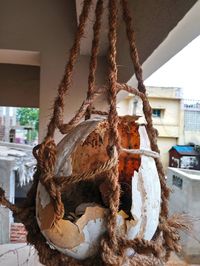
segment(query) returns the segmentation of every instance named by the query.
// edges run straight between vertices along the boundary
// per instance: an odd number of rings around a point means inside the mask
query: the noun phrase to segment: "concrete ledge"
[[[21,243],[19,244],[8,244],[0,245],[0,265],[5,266],[9,266],[13,265],[13,266],[17,265],[22,266],[20,265],[35,266],[40,266],[44,265],[40,263],[39,260],[36,250],[35,251],[34,247],[30,246],[25,243]]]
[[[182,169],[178,168],[173,168],[168,168],[167,180],[168,186],[172,189],[172,193],[170,195],[169,207],[171,213],[183,213],[187,214],[191,217],[193,221],[193,225],[192,232],[187,233],[181,233],[181,237],[182,251],[181,253],[187,262],[192,264],[199,263],[200,265],[200,243],[199,245],[200,237],[200,223],[199,219],[200,215],[200,192],[199,194],[200,188],[200,171]]]

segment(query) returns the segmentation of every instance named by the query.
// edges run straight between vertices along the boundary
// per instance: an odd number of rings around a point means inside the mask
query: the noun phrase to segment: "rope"
[[[127,37],[129,42],[130,48],[130,54],[133,64],[135,70],[135,74],[138,81],[138,90],[143,93],[147,92],[143,82],[143,77],[142,70],[139,59],[138,51],[136,45],[135,38],[135,34],[134,30],[132,26],[132,17],[130,14],[130,12],[128,6],[128,1],[126,0],[121,0],[121,3],[123,11],[123,18],[125,22],[126,28]]]
[[[100,34],[101,22],[103,11],[103,2],[102,0],[98,0],[96,7],[95,14],[96,16],[96,20],[93,27],[93,37],[91,53],[90,64],[89,69],[88,84],[88,88],[87,97],[90,97],[94,92],[95,81],[95,77],[97,66],[97,58],[99,51],[99,44]],[[88,119],[91,117],[91,108],[92,110],[91,104],[88,106],[85,118]]]
[[[127,35],[129,41],[131,58],[134,66],[135,72],[136,77],[138,81],[138,90],[143,93],[145,94],[146,90],[146,89],[143,82],[142,71],[141,65],[140,65],[138,53],[135,42],[135,35],[134,30],[132,26],[132,20],[129,9],[128,8],[128,4],[127,0],[121,0],[121,4],[123,9],[123,18],[125,22]],[[166,184],[164,170],[161,162],[159,158],[155,158],[155,161],[159,175],[160,179],[161,187],[161,196],[162,200],[161,205],[161,209],[160,218],[165,217],[163,218],[168,219],[169,211],[168,207],[169,193],[169,189]],[[143,110],[147,124],[147,133],[150,140],[151,148],[154,152],[160,153],[157,143],[157,132],[154,128],[153,126],[152,115],[152,110],[148,100],[146,97],[142,97],[143,103]],[[165,235],[165,240],[167,244],[167,235]]]
[[[94,100],[96,96],[98,96],[100,93],[100,91],[95,91],[87,97],[83,102],[77,113],[75,115],[67,124],[64,124],[60,125],[60,132],[63,134],[67,134],[69,130],[70,130],[76,126],[78,124],[85,114],[88,108]]]
[[[53,179],[54,173],[55,164],[56,156],[56,147],[55,143],[53,139],[49,137],[40,145],[38,152],[38,166],[40,170],[40,179],[39,177],[40,182],[44,185],[49,194],[53,204],[56,217],[57,220],[62,219],[62,218],[64,214],[64,206],[61,199],[61,194]]]
[[[144,155],[148,157],[157,158],[159,158],[159,154],[156,152],[150,150],[142,149],[131,149],[121,148],[121,151],[124,152],[132,154]]]
[[[96,110],[97,109],[92,109],[91,114],[94,114],[104,116],[108,116],[108,112],[104,111]]]
[[[109,45],[108,59],[109,67],[109,100],[110,108],[108,116],[109,130],[109,142],[108,153],[110,157],[113,152],[114,147],[119,148],[119,137],[117,128],[118,124],[118,117],[116,109],[116,102],[117,90],[116,91],[117,78],[116,50],[117,32],[116,33],[117,24],[117,1],[113,0],[109,0],[109,35],[108,33]],[[108,184],[110,192],[108,200],[110,213],[108,217],[107,226],[107,232],[108,236],[103,239],[101,243],[102,249],[103,249],[102,258],[105,263],[109,265],[109,263],[112,264],[111,259],[118,251],[118,243],[116,233],[116,225],[117,213],[119,205],[120,191],[120,187],[118,181],[118,175],[119,177],[118,169],[117,165],[113,167],[107,175]],[[118,153],[117,155],[117,161],[118,159]]]
[[[80,43],[82,36],[83,38],[86,23],[91,6],[92,0],[84,0],[83,8],[79,19],[79,23],[74,42],[70,52],[69,60],[65,69],[65,73],[61,82],[58,89],[58,95],[54,103],[54,109],[53,114],[47,129],[47,137],[53,137],[56,127],[60,128],[63,123],[64,101],[64,97],[69,88],[70,88],[72,79],[72,75],[77,58],[80,48]]]
[[[14,213],[16,213],[20,211],[20,209],[13,204],[8,201],[5,196],[5,192],[0,186],[0,204],[6,207],[12,211]]]
[[[114,166],[118,165],[117,156],[116,157],[116,152],[115,150],[113,157],[104,163],[100,164],[96,169],[87,171],[83,173],[75,175],[73,175],[65,177],[56,177],[55,179],[55,183],[59,186],[60,186],[62,191],[64,191],[66,186],[67,187],[70,184],[77,183],[81,181],[84,181],[92,179],[96,176],[102,173],[112,169]]]

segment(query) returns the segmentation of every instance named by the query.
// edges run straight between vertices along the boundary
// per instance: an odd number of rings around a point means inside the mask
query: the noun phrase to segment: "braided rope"
[[[118,126],[118,117],[116,109],[116,102],[117,90],[116,91],[117,78],[116,50],[117,32],[116,33],[117,24],[117,1],[113,0],[109,0],[109,32],[108,36],[109,42],[109,51],[108,55],[109,71],[109,100],[110,108],[108,116],[109,130],[109,142],[108,153],[110,157],[114,147],[119,148],[119,138],[117,126]],[[110,213],[108,217],[107,226],[107,231],[108,237],[106,237],[102,240],[101,244],[103,251],[102,258],[105,263],[109,264],[108,258],[111,260],[115,255],[118,251],[118,243],[116,233],[116,225],[117,213],[119,205],[120,187],[118,181],[118,175],[119,177],[118,169],[117,165],[113,167],[107,175],[107,178],[110,192],[108,200],[109,200],[109,207]],[[118,160],[118,153],[117,158]]]
[[[101,163],[97,168],[93,170],[89,170],[80,174],[68,176],[66,177],[56,177],[55,179],[55,183],[59,186],[60,186],[62,191],[64,191],[66,186],[67,187],[70,184],[77,183],[81,181],[84,181],[89,180],[94,178],[95,176],[107,171],[111,170],[114,166],[118,165],[117,157],[115,151],[113,155],[109,160],[104,163]]]
[[[16,213],[20,211],[20,209],[16,206],[7,200],[5,196],[5,192],[0,186],[0,204],[6,207],[12,211],[14,213]]]
[[[129,41],[131,58],[132,59],[135,70],[135,74],[138,81],[138,90],[145,94],[146,90],[145,86],[144,86],[142,74],[142,69],[139,62],[139,58],[138,53],[135,42],[135,35],[134,30],[132,26],[132,20],[129,9],[128,8],[128,4],[127,0],[121,0],[121,2],[123,10],[123,16],[126,26],[127,36]],[[170,191],[166,184],[165,175],[163,167],[161,162],[159,158],[155,158],[155,161],[157,169],[159,174],[161,186],[161,196],[162,200],[161,205],[161,210],[160,217],[163,218],[168,219],[169,211],[168,207],[169,193]],[[153,125],[152,114],[152,110],[150,105],[148,99],[143,97],[143,110],[147,124],[147,133],[150,140],[151,148],[154,152],[160,153],[160,151],[157,144],[157,132],[154,128]],[[167,238],[171,236],[166,233],[165,232],[164,237],[166,244],[166,248],[168,248],[167,243]],[[170,249],[173,250],[175,249]]]
[[[74,42],[70,52],[69,59],[69,60],[65,69],[65,73],[61,82],[58,89],[58,95],[54,103],[54,109],[53,114],[47,129],[47,137],[49,136],[53,137],[56,127],[60,128],[63,123],[64,101],[64,97],[69,88],[70,88],[72,79],[72,75],[75,63],[76,63],[80,48],[80,43],[82,36],[83,38],[86,23],[88,16],[90,8],[91,8],[92,0],[84,0],[83,8],[79,19],[79,23]]]
[[[101,92],[101,90],[97,90],[92,92],[83,102],[78,111],[72,119],[66,124],[64,124],[60,125],[60,131],[62,134],[66,134],[70,130],[76,126],[84,116],[87,110],[91,104],[94,100],[96,96],[98,96]]]
[[[56,146],[54,140],[50,137],[49,137],[45,139],[45,140],[40,146],[38,152],[38,166],[40,170],[40,179],[39,177],[40,182],[44,185],[50,196],[52,203],[53,204],[56,217],[57,220],[62,219],[62,218],[64,214],[64,206],[61,199],[61,193],[55,183],[53,178],[56,158]]]
[[[127,37],[129,42],[130,48],[130,54],[133,64],[135,70],[135,74],[138,81],[138,90],[141,92],[145,93],[146,91],[143,81],[142,69],[140,64],[138,52],[136,45],[135,38],[135,34],[134,29],[132,26],[132,15],[131,17],[130,11],[128,7],[128,1],[126,0],[121,0],[121,3],[123,11],[123,18],[125,22],[126,28]]]
[[[123,18],[125,22],[127,35],[129,41],[130,47],[130,52],[131,58],[133,62],[136,77],[138,81],[138,90],[143,93],[145,94],[146,90],[146,89],[143,82],[142,71],[141,65],[140,65],[138,53],[135,42],[135,34],[134,30],[132,26],[132,20],[129,9],[128,8],[128,4],[127,0],[121,0],[121,4],[123,9]],[[146,121],[147,121],[147,131],[150,141],[152,150],[158,153],[160,153],[157,143],[157,132],[154,128],[153,125],[152,114],[152,110],[148,100],[146,97],[141,97],[143,101],[143,109]],[[159,158],[156,158],[155,160],[160,179],[162,191],[162,199],[161,212],[161,216],[168,217],[168,208],[169,190],[167,187],[165,180],[165,176],[163,167],[161,162]]]
[[[65,73],[61,82],[58,89],[58,95],[54,103],[54,111],[52,117],[48,126],[47,134],[45,138],[43,143],[40,145],[38,153],[38,166],[41,172],[40,181],[45,187],[49,193],[53,204],[57,220],[62,218],[64,214],[64,206],[61,199],[61,193],[53,180],[53,176],[55,164],[56,148],[53,138],[56,127],[62,130],[63,123],[64,101],[64,96],[67,91],[71,85],[72,74],[77,58],[80,48],[80,42],[82,37],[83,37],[85,26],[88,16],[89,11],[91,6],[92,0],[85,0],[82,11],[80,17],[80,21],[75,38],[74,43],[70,52],[69,60],[65,70]]]
[[[96,20],[93,27],[93,37],[90,62],[89,68],[88,85],[87,97],[90,97],[94,92],[95,81],[95,77],[97,66],[97,57],[99,53],[99,45],[100,33],[101,23],[103,11],[103,2],[102,0],[98,0],[96,7],[95,13],[96,17]],[[91,117],[91,108],[92,110],[91,102],[87,109],[85,118],[88,119]]]
[[[91,114],[94,114],[102,116],[108,116],[108,112],[104,111],[96,110],[97,109],[92,109]]]

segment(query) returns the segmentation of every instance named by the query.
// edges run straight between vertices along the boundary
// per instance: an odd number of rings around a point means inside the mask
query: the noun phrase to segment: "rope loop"
[[[37,156],[38,160],[38,166],[40,170],[40,179],[39,177],[41,184],[45,187],[49,194],[54,208],[56,219],[57,220],[62,219],[62,218],[64,214],[64,206],[61,199],[61,193],[56,185],[55,181],[54,180],[54,172],[56,157],[56,145],[53,138],[49,136],[47,137],[46,137],[44,141],[39,147]]]
[[[46,173],[51,172],[49,173],[53,173],[55,165],[56,155],[56,145],[54,139],[51,137],[46,137],[44,141],[40,144],[37,155],[36,154],[38,161],[38,165],[41,172],[45,174]]]

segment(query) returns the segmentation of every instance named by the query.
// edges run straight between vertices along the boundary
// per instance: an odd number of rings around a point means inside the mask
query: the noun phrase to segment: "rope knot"
[[[49,172],[50,171],[46,172],[45,172],[41,175],[42,183],[45,184],[49,183],[50,186],[52,181],[51,180],[53,179],[53,175],[51,171]]]
[[[38,151],[37,158],[38,162],[38,166],[42,172],[54,172],[55,163],[56,157],[56,145],[54,141],[51,137],[47,137],[44,141],[44,142],[40,144]]]

